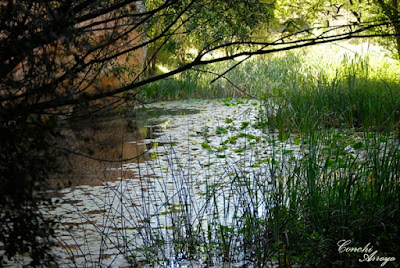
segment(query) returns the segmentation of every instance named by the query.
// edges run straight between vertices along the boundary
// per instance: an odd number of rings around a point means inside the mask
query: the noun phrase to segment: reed
[[[182,162],[182,155],[176,155],[172,146],[167,148],[168,153],[153,152],[151,164],[139,173],[140,189],[159,189],[155,191],[140,190],[127,196],[123,191],[113,191],[123,206],[134,207],[134,213],[126,214],[110,208],[114,219],[124,222],[125,229],[119,233],[125,246],[125,255],[132,266],[149,265],[156,266],[201,265],[209,267],[215,265],[250,265],[254,267],[278,266],[283,267],[356,267],[362,265],[375,267],[383,261],[359,262],[364,256],[358,253],[340,253],[337,246],[340,240],[351,240],[354,247],[363,247],[368,244],[382,256],[399,258],[400,246],[400,148],[399,138],[400,94],[395,65],[377,55],[346,54],[339,50],[308,51],[304,50],[246,61],[227,74],[228,80],[221,79],[211,84],[214,74],[230,67],[229,63],[210,66],[208,70],[188,72],[180,76],[158,82],[141,89],[140,94],[145,101],[162,97],[168,99],[237,97],[245,94],[237,88],[262,99],[256,125],[244,122],[238,127],[244,131],[250,128],[262,128],[265,136],[252,139],[256,146],[269,146],[268,155],[260,157],[252,153],[250,146],[235,151],[242,154],[240,161],[224,163],[222,175],[217,175],[207,162],[200,163],[202,177],[191,176],[191,169],[200,168],[191,161]],[[229,125],[232,120],[226,119],[226,126],[216,129],[222,140],[233,143],[239,137],[230,135],[230,131],[238,126]],[[207,155],[216,154],[222,162],[225,158],[218,148],[211,147],[206,139],[202,147]],[[231,105],[231,98],[220,105]],[[153,174],[152,179],[140,174]],[[244,132],[241,137],[251,137]],[[251,163],[250,168],[243,163]]]

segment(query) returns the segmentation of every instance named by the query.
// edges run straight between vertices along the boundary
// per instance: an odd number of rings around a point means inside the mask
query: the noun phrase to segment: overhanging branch
[[[56,108],[64,106],[77,104],[83,101],[88,101],[88,102],[126,92],[130,90],[136,89],[144,85],[151,83],[176,75],[192,68],[192,67],[231,60],[241,56],[247,56],[264,55],[278,52],[287,51],[299,48],[339,41],[355,38],[366,38],[379,37],[396,36],[393,34],[376,34],[356,35],[352,32],[344,35],[322,39],[322,38],[307,39],[307,41],[301,40],[291,42],[290,45],[284,44],[286,46],[278,48],[266,49],[251,51],[244,51],[232,55],[206,60],[200,60],[204,55],[200,55],[191,62],[172,71],[136,82],[129,85],[106,92],[97,93],[84,95],[85,96],[76,96],[76,98],[70,99],[59,99],[32,105],[29,110],[32,112],[39,112],[43,110]],[[277,46],[283,44],[262,43],[271,46]]]

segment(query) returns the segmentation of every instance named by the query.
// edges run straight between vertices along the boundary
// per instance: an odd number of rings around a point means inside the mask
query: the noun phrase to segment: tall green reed
[[[361,246],[370,243],[381,253],[396,256],[398,248],[398,214],[400,195],[400,188],[398,179],[400,154],[398,142],[394,139],[392,134],[384,134],[365,132],[359,142],[353,142],[348,136],[328,131],[320,131],[316,133],[310,133],[307,147],[309,152],[302,160],[300,167],[293,175],[297,179],[305,180],[305,184],[298,184],[299,187],[290,187],[291,193],[299,192],[291,202],[290,207],[292,221],[288,225],[288,229],[292,231],[290,250],[295,261],[304,265],[326,267],[332,264],[338,264],[346,266],[353,265],[357,266],[361,254],[339,254],[337,244],[340,239],[351,239]],[[347,143],[352,144],[345,147],[339,145],[338,139],[348,139]],[[314,145],[312,139],[325,139],[326,144]],[[369,263],[373,266],[377,263]]]
[[[400,112],[399,84],[391,71],[375,65],[374,59],[364,56],[343,56],[336,62],[325,61],[317,63],[311,59],[307,51],[261,58],[243,63],[227,75],[230,80],[253,94],[265,99],[264,106],[260,107],[259,124],[269,134],[276,135],[267,141],[274,147],[266,166],[259,172],[245,172],[241,166],[229,165],[230,183],[228,189],[215,186],[220,179],[211,176],[205,187],[201,210],[186,209],[173,215],[176,219],[171,232],[161,233],[176,246],[166,248],[165,244],[155,242],[150,245],[159,248],[158,252],[166,252],[172,248],[174,255],[197,259],[208,265],[241,262],[260,267],[274,264],[284,268],[293,265],[316,267],[330,267],[334,265],[345,267],[358,266],[360,255],[339,253],[337,244],[340,239],[351,239],[355,244],[363,246],[369,243],[381,254],[398,257],[399,247],[400,192],[399,179],[400,156],[397,132]],[[155,91],[153,96],[178,85],[178,89],[170,94],[170,98],[231,96],[235,91],[220,79],[219,84],[208,85],[213,76],[209,74],[193,74],[166,82]],[[299,150],[295,152],[275,145],[279,143],[297,144]],[[194,193],[188,193],[176,200],[187,200]],[[230,66],[217,65],[212,67],[220,71]],[[171,195],[180,196],[185,192],[180,190]]]
[[[378,129],[384,129],[389,126],[397,129],[400,112],[400,92],[398,83],[394,81],[387,81],[371,76],[367,58],[356,58],[354,59],[344,58],[342,65],[332,79],[321,73],[314,83],[305,83],[300,85],[295,82],[275,94],[275,102],[278,107],[273,113],[265,113],[265,119],[270,127],[280,129],[290,129],[298,131],[306,131],[311,128],[320,127],[336,128],[343,127],[372,127]],[[265,111],[270,110],[267,106]]]
[[[357,254],[339,254],[337,244],[340,239],[350,239],[358,245],[363,246],[369,243],[382,254],[395,257],[399,249],[400,189],[399,181],[400,157],[399,143],[393,133],[343,131],[316,129],[303,135],[300,142],[291,136],[282,147],[278,133],[269,133],[269,143],[274,146],[266,165],[260,168],[259,172],[249,172],[241,165],[231,164],[226,167],[226,174],[230,174],[229,183],[221,178],[210,175],[204,186],[201,200],[194,192],[186,190],[189,178],[185,176],[186,172],[175,173],[177,183],[174,191],[165,192],[166,199],[179,209],[166,214],[172,223],[172,227],[146,228],[149,245],[135,250],[145,252],[149,262],[160,265],[167,263],[164,258],[169,259],[169,264],[187,259],[193,259],[210,266],[223,263],[231,265],[240,263],[260,267],[275,265],[282,267],[289,267],[293,265],[327,267],[334,265],[349,267],[359,265]],[[163,218],[162,214],[148,213],[149,221]],[[288,150],[286,146],[297,142],[299,146],[297,151]]]

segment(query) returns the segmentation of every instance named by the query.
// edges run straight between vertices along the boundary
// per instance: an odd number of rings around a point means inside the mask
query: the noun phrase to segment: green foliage
[[[395,178],[398,174],[399,146],[389,142],[382,143],[378,141],[382,136],[378,134],[364,135],[361,142],[368,145],[367,154],[362,153],[361,149],[357,150],[354,158],[351,153],[346,153],[339,144],[349,138],[347,134],[339,136],[334,132],[319,131],[306,136],[309,151],[293,174],[288,179],[289,192],[290,196],[289,209],[284,212],[289,219],[287,229],[291,230],[287,247],[292,253],[293,258],[304,265],[323,266],[338,261],[344,265],[356,265],[359,257],[351,255],[339,254],[337,243],[340,238],[349,238],[361,245],[371,244],[381,252],[393,256],[397,242],[390,232],[398,232],[397,221],[393,216],[397,208],[389,199],[397,200],[400,193],[398,183]],[[334,165],[320,165],[324,162],[327,162],[333,159]],[[324,142],[329,143],[330,147],[324,147]],[[383,154],[378,152],[383,145]],[[300,245],[309,245],[306,250]],[[305,184],[297,182],[300,178]]]
[[[235,97],[241,97],[243,94],[230,86],[224,81],[220,80],[210,85],[211,80],[216,76],[205,73],[206,72],[190,71],[186,71],[180,75],[172,78],[169,78],[142,86],[139,91],[139,98],[143,100],[163,99],[164,100],[186,99],[195,98],[225,98],[234,96]]]
[[[28,253],[32,259],[31,266],[35,267],[45,264],[50,266],[55,264],[53,258],[48,252],[52,244],[51,239],[54,235],[55,222],[41,213],[40,208],[51,204],[50,199],[40,192],[46,189],[46,180],[53,174],[59,171],[59,166],[53,161],[60,154],[51,147],[51,141],[57,134],[54,129],[54,118],[45,119],[40,117],[16,117],[13,126],[1,127],[0,152],[0,193],[2,197],[0,201],[0,242],[5,246],[5,255],[8,259]]]
[[[399,194],[398,181],[399,154],[393,136],[367,133],[362,141],[323,134],[316,136],[312,129],[352,127],[362,130],[398,130],[400,104],[397,80],[371,74],[369,59],[343,60],[342,66],[307,64],[306,49],[302,51],[248,61],[214,82],[216,72],[223,72],[235,65],[237,61],[215,64],[206,69],[193,70],[143,87],[125,96],[136,99],[136,93],[144,100],[202,97],[232,97],[223,102],[228,106],[239,105],[231,98],[252,94],[268,100],[262,108],[257,126],[262,129],[278,129],[279,135],[275,138],[266,136],[265,140],[272,145],[291,141],[290,132],[308,133],[305,139],[298,137],[292,141],[308,149],[300,160],[293,157],[293,151],[286,149],[280,152],[281,159],[274,155],[253,164],[254,169],[268,162],[271,182],[261,181],[256,173],[249,179],[247,171],[238,167],[228,171],[232,178],[229,192],[218,192],[220,182],[216,179],[207,185],[205,209],[193,212],[187,200],[191,193],[186,192],[186,186],[179,189],[179,209],[167,205],[164,214],[178,214],[173,220],[173,251],[193,258],[199,251],[207,256],[205,263],[212,265],[215,251],[223,261],[232,262],[241,258],[261,267],[274,260],[282,267],[292,262],[306,265],[313,255],[314,262],[307,265],[323,266],[338,260],[343,266],[355,263],[338,255],[334,242],[338,235],[351,237],[359,242],[381,243],[379,248],[389,254],[399,251],[399,241],[388,236],[399,237]],[[31,266],[49,266],[55,264],[48,254],[55,224],[41,213],[40,207],[52,204],[42,195],[47,178],[61,172],[57,162],[61,154],[55,149],[62,138],[58,129],[68,127],[66,122],[72,117],[78,118],[109,106],[109,96],[135,89],[138,81],[143,81],[130,66],[121,66],[118,61],[133,56],[129,53],[148,46],[147,63],[149,75],[153,75],[158,62],[174,67],[189,63],[199,54],[211,51],[231,55],[246,50],[241,44],[250,40],[268,40],[270,36],[252,38],[269,31],[268,24],[275,15],[275,29],[285,36],[299,30],[311,37],[310,27],[321,12],[337,9],[334,15],[339,15],[340,1],[328,6],[326,1],[308,1],[294,10],[287,1],[278,2],[278,9],[274,1],[248,0],[146,1],[147,11],[139,16],[133,1],[97,1],[6,1],[0,5],[2,36],[0,71],[0,241],[7,257],[28,254],[32,259]],[[157,249],[170,245],[161,231],[143,227],[145,245],[142,249],[147,260],[152,263],[163,262]],[[392,27],[379,29],[384,33],[400,33],[395,22],[398,6],[389,7],[382,5],[377,16],[390,18]],[[223,139],[218,151],[225,151],[228,143],[235,144],[240,137],[259,143],[261,138],[244,133]],[[232,221],[228,221],[228,214],[213,201],[222,196],[225,208],[230,208],[235,200]],[[207,229],[194,225],[192,219],[204,216],[205,211],[210,212],[205,222]],[[208,134],[206,129],[202,135],[207,141],[200,145],[211,155],[214,151],[207,139]],[[262,52],[263,45],[247,44],[248,53]],[[358,9],[364,10],[364,5],[348,8],[358,20]],[[146,27],[148,37],[145,42],[138,37]],[[243,122],[237,127],[243,130],[251,127],[250,122]],[[216,134],[227,135],[228,129],[218,128]],[[249,147],[240,147],[235,153],[245,152]],[[104,83],[99,77],[113,80],[110,84]],[[201,163],[204,168],[211,167],[211,163]],[[226,158],[226,154],[218,154],[219,160]],[[103,98],[103,104],[91,102]],[[278,21],[286,16],[282,26]],[[263,213],[257,213],[260,207],[264,208]],[[291,15],[300,10],[296,18]],[[381,67],[388,70],[391,64]]]
[[[399,12],[400,4],[397,0],[393,1],[387,1],[376,0],[364,2],[361,1],[357,2],[351,2],[351,5],[348,6],[349,11],[356,17],[358,23],[362,23],[374,21],[380,22],[381,21],[386,21],[390,24],[385,24],[375,28],[371,29],[369,32],[373,34],[383,35],[388,34],[392,36],[384,36],[376,39],[376,42],[382,45],[388,49],[391,53],[394,58],[399,59],[400,51],[400,39]]]
[[[383,24],[369,29],[368,33],[380,36],[372,41],[378,43],[384,46],[391,51],[393,56],[398,59],[400,51],[400,39],[399,12],[400,4],[397,0],[393,1],[380,0],[366,1],[346,1],[340,0],[306,1],[295,1],[279,0],[276,4],[275,15],[277,20],[275,25],[278,31],[284,36],[297,35],[300,31],[307,36],[317,35],[327,31],[331,34],[339,34],[342,26],[348,24],[353,26],[360,25]],[[314,29],[314,27],[319,28],[321,29]]]
[[[335,45],[326,45],[282,53],[250,59],[242,63],[225,75],[226,79],[222,77],[211,83],[216,76],[212,73],[221,73],[238,63],[236,61],[209,65],[205,68],[194,71],[189,71],[179,76],[143,86],[140,90],[140,95],[143,100],[155,99],[224,98],[223,103],[228,106],[235,105],[238,98],[252,96],[267,100],[270,105],[263,112],[271,115],[274,105],[272,101],[285,102],[297,92],[297,96],[307,94],[315,98],[319,95],[322,101],[327,101],[331,97],[335,102],[340,104],[337,109],[342,108],[355,98],[349,100],[337,93],[346,91],[355,97],[363,87],[367,88],[362,95],[366,97],[370,91],[374,96],[370,101],[377,99],[381,102],[385,99],[383,95],[393,94],[394,99],[398,96],[396,92],[397,84],[397,73],[400,69],[396,61],[386,56],[387,51],[382,48],[366,43],[357,45],[346,43]],[[340,97],[347,102],[342,104]],[[383,88],[375,92],[374,88]],[[362,106],[367,109],[367,103]],[[303,102],[305,109],[308,106]],[[264,124],[261,120],[260,127]],[[233,97],[234,101],[229,100]]]
[[[163,33],[165,37],[162,38],[148,47],[147,58],[150,65],[150,75],[154,72],[155,68],[158,63],[168,66],[177,66],[191,61],[198,53],[202,51],[218,45],[223,45],[233,42],[240,42],[246,40],[254,34],[261,26],[265,27],[272,17],[274,5],[266,1],[255,0],[223,1],[213,1],[209,0],[191,1],[186,0],[184,1],[178,1],[170,6],[154,20],[149,23],[148,35],[151,40]],[[152,9],[161,5],[164,1],[156,0],[146,0],[147,9]],[[226,47],[225,53],[230,54],[240,50],[240,45]],[[176,19],[180,22],[170,26]],[[163,47],[159,48],[159,46],[164,43]]]
[[[216,130],[216,134],[224,134],[228,133],[228,130],[225,128],[218,126]]]
[[[206,149],[211,150],[211,146],[207,143],[203,142],[205,143],[201,143],[201,147],[204,149]]]
[[[247,61],[226,75],[238,85],[247,84],[250,93],[264,98],[256,125],[251,125],[247,122],[237,122],[232,118],[225,119],[226,127],[217,127],[216,133],[222,137],[221,148],[215,148],[216,157],[225,162],[229,158],[226,148],[244,138],[256,144],[264,143],[274,148],[265,157],[251,161],[251,172],[240,166],[231,165],[229,188],[219,192],[220,182],[210,175],[209,185],[204,196],[206,209],[196,216],[207,220],[207,228],[197,226],[204,236],[195,235],[199,255],[206,254],[205,263],[210,260],[233,263],[240,261],[259,267],[265,267],[269,265],[309,267],[353,267],[359,265],[358,259],[363,256],[356,254],[342,254],[338,252],[338,240],[351,238],[354,246],[364,247],[368,243],[385,256],[397,256],[399,249],[400,189],[399,185],[400,149],[398,141],[398,131],[400,95],[397,74],[398,66],[390,59],[380,57],[368,51],[369,56],[347,54],[333,46],[329,46],[329,50],[325,48],[311,50],[306,49]],[[243,146],[232,151],[244,157],[250,154],[251,146]],[[264,138],[246,133],[251,127],[265,130]],[[233,106],[239,103],[233,98],[227,98],[221,101],[221,105]],[[229,136],[230,128],[243,129],[243,133]],[[204,75],[197,83],[212,79]],[[260,174],[268,174],[268,180],[263,180]],[[216,203],[215,199],[223,199],[223,205]],[[227,66],[213,66],[213,70]],[[197,94],[205,93],[198,87]],[[368,263],[372,267],[380,263]]]
[[[302,145],[296,153],[283,147],[275,149],[270,156],[270,161],[262,161],[265,171],[270,175],[269,180],[265,181],[255,173],[250,175],[239,168],[230,174],[230,185],[221,192],[220,182],[211,177],[207,182],[206,190],[202,197],[201,211],[183,210],[184,204],[173,205],[179,208],[173,216],[174,249],[176,257],[183,253],[187,260],[196,256],[203,264],[212,265],[225,262],[232,264],[243,262],[259,267],[277,264],[281,267],[296,266],[307,266],[330,267],[334,264],[346,267],[356,266],[361,255],[339,253],[337,242],[343,239],[351,239],[354,246],[363,247],[369,243],[375,249],[386,256],[396,256],[399,249],[400,188],[398,179],[400,163],[400,147],[392,133],[382,134],[375,132],[356,133],[348,130],[321,130],[305,132],[301,137],[297,137]],[[163,259],[156,260],[157,252],[154,247],[164,250],[168,246],[160,241],[168,241],[168,236],[160,237],[153,235],[152,245],[153,251],[145,251],[152,263],[163,263]],[[184,200],[180,189],[177,184],[178,200]],[[202,224],[190,223],[191,218],[199,218]],[[277,143],[275,134],[270,140],[271,143]],[[159,230],[155,229],[151,231],[158,234]],[[380,262],[372,262],[372,267]],[[354,149],[349,152],[349,145]],[[256,163],[252,168],[259,168]]]
[[[320,126],[334,128],[346,126],[346,127],[367,128],[371,127],[379,129],[384,129],[389,126],[395,128],[399,119],[400,97],[397,82],[390,80],[379,79],[370,75],[370,68],[368,65],[368,60],[356,59],[349,62],[346,58],[342,68],[337,70],[337,75],[330,80],[321,74],[316,83],[303,84],[301,87],[297,84],[293,83],[291,87],[278,92],[277,97],[278,109],[274,112],[264,112],[267,121],[270,127],[277,128],[281,130],[288,129],[296,129],[302,131]],[[266,106],[265,111],[270,111],[274,108]]]

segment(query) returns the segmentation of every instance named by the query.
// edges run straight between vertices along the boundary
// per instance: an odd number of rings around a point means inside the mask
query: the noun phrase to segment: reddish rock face
[[[136,80],[142,73],[147,51],[147,46],[139,47],[146,39],[146,34],[142,26],[137,27],[136,25],[128,24],[132,21],[126,22],[123,20],[115,20],[109,21],[109,15],[107,14],[81,24],[80,27],[86,26],[89,30],[88,34],[93,43],[97,42],[100,44],[106,43],[110,37],[122,36],[121,38],[117,37],[115,41],[98,54],[88,58],[85,62],[93,60],[100,59],[119,55],[109,61],[101,64],[101,69],[93,80],[88,79],[82,83],[80,91],[87,93],[109,92],[111,90],[125,86]],[[98,100],[92,103],[96,106],[115,106],[122,104],[114,98],[119,96],[115,96]],[[137,1],[129,8],[132,13],[140,13],[144,11],[144,6],[141,1]],[[138,17],[137,22],[142,18]]]
[[[46,93],[35,93],[44,101],[62,96],[62,98],[75,98],[79,95],[86,95],[106,93],[114,89],[128,85],[140,76],[144,65],[146,53],[146,46],[139,46],[146,40],[144,28],[141,22],[142,18],[136,15],[144,11],[144,7],[141,1],[133,1],[133,3],[115,11],[88,19],[71,26],[62,26],[58,32],[42,27],[41,20],[48,24],[55,24],[50,11],[39,8],[30,10],[35,16],[29,24],[35,29],[20,38],[33,39],[37,31],[42,32],[43,36],[48,39],[54,38],[51,42],[44,41],[26,49],[24,44],[15,48],[25,52],[15,66],[10,63],[14,58],[12,56],[7,64],[7,84],[13,87],[0,89],[0,93],[5,96],[9,90],[15,96],[28,94],[39,85],[52,85]],[[115,98],[105,98],[91,103],[97,106],[116,106]],[[6,33],[2,31],[0,37],[8,38]],[[67,79],[57,80],[63,76],[67,75]],[[89,15],[96,12],[88,10]],[[70,18],[68,23],[76,20]]]
[[[66,139],[54,141],[63,148],[68,148],[81,154],[70,154],[64,166],[71,164],[73,183],[80,184],[84,179],[92,183],[101,183],[98,178],[103,178],[104,172],[111,181],[121,175],[109,170],[118,166],[115,160],[132,158],[143,153],[143,148],[129,144],[126,140],[133,140],[132,133],[125,132],[126,122],[121,119],[111,118],[113,114],[106,114],[104,107],[112,109],[124,105],[124,99],[119,96],[105,97],[95,100],[88,100],[82,97],[82,102],[77,105],[67,105],[57,106],[57,102],[66,99],[77,99],[83,96],[106,93],[130,84],[141,75],[146,55],[146,46],[139,46],[145,42],[146,35],[141,24],[142,19],[138,14],[144,11],[144,7],[141,1],[132,1],[131,5],[115,12],[104,14],[64,28],[57,33],[53,40],[45,45],[44,41],[31,50],[27,49],[17,65],[6,64],[9,69],[0,90],[0,96],[5,99],[1,104],[5,106],[15,106],[26,102],[26,106],[52,102],[56,103],[55,108],[40,110],[43,114],[40,119],[46,121],[49,113],[55,114],[62,123],[62,132]],[[42,31],[44,35],[52,35],[51,30],[41,30],[41,19],[47,23],[53,23],[50,11],[40,6],[30,10],[34,17],[30,21],[31,28]],[[28,39],[37,33],[33,30],[20,37]],[[12,35],[1,30],[0,38],[7,39],[7,34]],[[74,17],[82,16],[95,12],[88,10]],[[61,82],[53,82],[67,74],[69,75]],[[55,183],[66,183],[60,178],[55,178]],[[66,118],[72,118],[73,123],[68,124]],[[24,2],[14,1],[24,7]],[[80,120],[73,121],[76,117]],[[52,85],[47,87],[41,85]],[[98,111],[102,112],[99,116]],[[87,155],[92,157],[83,157]]]

